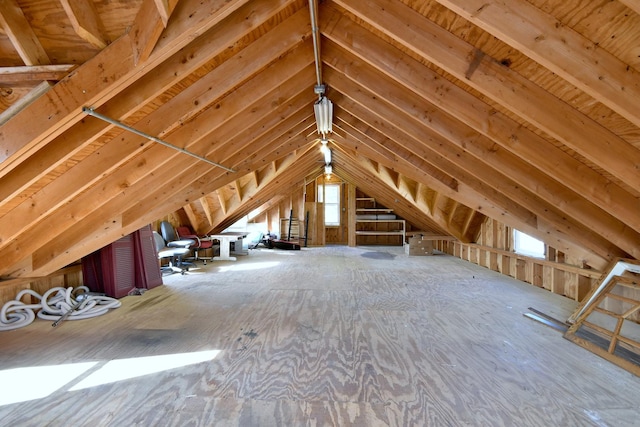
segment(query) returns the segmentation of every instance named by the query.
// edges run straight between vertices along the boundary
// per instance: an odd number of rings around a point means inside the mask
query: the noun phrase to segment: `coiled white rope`
[[[63,317],[68,320],[76,320],[94,317],[105,314],[110,308],[117,308],[121,306],[121,302],[113,297],[91,294],[86,286],[80,286],[75,288],[54,287],[41,295],[32,290],[24,290],[18,293],[15,299],[6,303],[0,311],[0,331],[17,329],[31,324],[35,319],[37,310],[37,317],[47,320],[59,321]],[[31,295],[41,302],[27,305],[21,301],[25,295]]]

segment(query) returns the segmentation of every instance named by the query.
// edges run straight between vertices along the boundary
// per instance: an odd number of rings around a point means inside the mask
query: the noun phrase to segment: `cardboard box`
[[[411,256],[422,256],[433,255],[433,240],[422,240],[422,235],[417,235],[409,239],[408,245],[405,245],[405,253]]]

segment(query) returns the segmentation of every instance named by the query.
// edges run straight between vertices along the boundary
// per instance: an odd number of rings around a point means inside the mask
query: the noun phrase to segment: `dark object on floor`
[[[274,248],[286,250],[300,250],[301,248],[299,244],[300,243],[290,241],[282,240],[275,240],[271,239],[266,241],[267,243],[267,247],[271,249]]]
[[[309,216],[309,211],[306,212],[305,225],[304,246],[305,247],[307,247],[308,237]]]
[[[370,252],[366,252],[361,255],[362,257],[374,259],[385,260],[391,260],[395,259],[396,255],[387,252],[371,251]]]

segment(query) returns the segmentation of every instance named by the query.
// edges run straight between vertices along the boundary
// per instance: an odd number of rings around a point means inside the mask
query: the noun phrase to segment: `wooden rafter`
[[[433,196],[428,205],[429,207],[429,211],[433,216],[440,197],[440,193],[436,191],[437,192],[434,192]]]
[[[239,180],[235,180],[234,182],[234,186],[235,192],[239,201],[242,202],[244,196],[242,186]]]
[[[640,0],[618,0],[622,3],[625,4],[625,5],[636,13],[640,15]]]
[[[5,124],[0,127],[0,143],[3,147],[0,157],[0,176],[4,176],[26,156],[32,154],[62,132],[85,117],[81,110],[83,106],[98,107],[116,96],[124,89],[142,77],[172,54],[184,47],[194,38],[225,18],[244,3],[242,0],[230,1],[217,1],[205,3],[195,0],[183,0],[184,7],[180,8],[181,13],[168,28],[163,39],[147,62],[145,67],[138,66],[135,60],[138,56],[139,50],[133,48],[132,34],[137,34],[138,47],[142,38],[153,39],[142,35],[147,24],[138,21],[149,18],[144,13],[140,13],[131,30],[105,48],[93,59],[83,64],[67,79],[57,85],[44,96],[35,101]],[[46,120],[33,119],[46,116]],[[65,103],[57,102],[62,99],[67,99]],[[148,3],[154,0],[144,0]],[[200,13],[194,14],[195,9]],[[192,14],[195,18],[189,19]]]
[[[377,194],[376,199],[389,206],[393,206],[394,212],[418,226],[427,231],[431,231],[442,234],[450,233],[451,230],[431,218],[427,221],[415,212],[423,211],[424,207],[407,198],[397,189],[390,185],[393,180],[389,175],[375,171],[370,163],[365,158],[351,157],[350,170],[340,167],[337,168],[338,173],[348,181],[354,183],[366,193],[373,194]],[[417,206],[418,210],[414,210]]]
[[[614,257],[626,253],[578,223],[566,217],[556,208],[546,203],[546,210],[541,210],[541,205],[545,205],[541,200],[536,200],[536,195],[523,193],[521,189],[509,183],[510,179],[499,172],[482,166],[474,159],[469,158],[467,153],[455,147],[451,147],[451,154],[445,154],[444,147],[448,144],[444,140],[429,148],[427,144],[435,143],[431,138],[423,138],[427,130],[419,123],[407,121],[388,108],[394,108],[374,96],[365,96],[366,91],[361,88],[352,90],[345,86],[346,82],[330,78],[330,73],[324,72],[328,80],[334,89],[347,92],[353,97],[363,97],[359,104],[363,106],[376,106],[367,111],[351,102],[348,98],[333,96],[341,107],[348,109],[356,116],[368,123],[374,123],[377,128],[395,141],[402,141],[408,149],[414,153],[429,153],[422,156],[432,163],[437,162],[439,168],[452,172],[462,182],[475,187],[478,192],[489,199],[490,203],[498,206],[513,215],[516,208],[523,212],[516,223],[520,229],[528,225],[534,227],[530,234],[546,238],[547,234],[537,228],[541,217],[564,235],[564,240],[576,241],[605,258]],[[535,220],[529,224],[525,224],[525,220],[531,216]],[[385,117],[394,117],[393,123],[387,123]],[[494,182],[490,185],[502,190],[488,189],[489,182]],[[472,171],[475,177],[470,176],[467,170]],[[482,176],[482,183],[477,177]],[[495,218],[504,218],[502,215]]]
[[[233,206],[223,215],[219,215],[212,230],[218,230],[224,229],[262,204],[264,199],[268,200],[278,195],[282,197],[289,194],[295,188],[299,188],[302,182],[304,182],[305,174],[308,169],[315,161],[313,154],[308,154],[311,150],[310,144],[306,149],[297,153],[291,153],[283,159],[281,167],[277,172],[269,173],[262,186],[253,190],[243,201],[239,201]],[[260,198],[255,197],[259,192]]]
[[[554,17],[542,11],[524,0],[497,1],[477,0],[436,0],[441,4],[500,39],[519,50],[539,63],[628,119],[640,127],[640,114],[635,100],[640,99],[640,73],[578,33],[564,25]]]
[[[94,174],[100,168],[106,172],[111,169],[117,167],[144,149],[144,139],[136,135],[127,134],[116,144],[110,144],[101,151],[89,157],[80,165],[75,167],[73,173],[67,174],[66,179],[71,180],[77,179],[74,174],[83,174],[83,170],[90,171]],[[226,117],[219,115],[215,110],[211,110],[206,114],[201,114],[198,119],[179,129],[180,131],[170,136],[169,140],[176,139],[185,139],[191,140],[191,147],[196,147],[196,143],[206,144],[202,139],[207,135],[206,129],[214,130],[225,122]],[[167,157],[167,148],[155,145],[151,150],[145,153],[146,158],[145,167],[155,170],[167,164],[178,169],[180,162],[169,163],[171,159],[179,155],[176,151]],[[171,108],[159,110],[147,118],[148,125],[166,126],[170,121],[166,115],[158,116]],[[42,209],[51,209],[56,206],[51,198],[64,196],[72,197],[73,193],[60,191],[58,192],[43,192],[42,196],[50,199],[49,203],[43,203]],[[280,80],[285,76],[284,70],[296,62],[282,61],[274,65],[274,74],[272,78]],[[241,129],[246,128],[244,121],[236,116],[235,120],[237,124],[235,128],[228,128],[227,134],[219,133],[217,135],[224,138],[232,139],[231,135],[238,135]],[[228,103],[247,108],[243,90],[236,90],[233,97],[225,99]],[[266,116],[273,110],[273,104],[266,104],[261,107],[252,109],[252,114]],[[45,211],[36,211],[24,204],[24,208],[30,212],[22,218],[21,223],[27,226],[28,218],[32,215],[44,215]],[[267,80],[263,74],[260,79],[255,81],[244,89],[253,96],[255,85],[263,85]],[[295,74],[302,81],[312,78],[312,70],[308,69],[306,74]],[[131,164],[137,172],[132,171],[129,179],[130,183],[135,177],[140,176],[142,169]],[[14,213],[0,221],[12,221],[19,213],[25,211],[14,209]],[[112,191],[113,197],[120,191],[117,184],[112,187],[104,187],[106,191]],[[101,160],[110,157],[119,157],[122,163],[112,163]],[[193,172],[186,177],[181,178],[184,186],[188,183],[188,176],[196,180],[198,175]],[[142,130],[154,134],[159,133],[160,128],[143,128]],[[197,129],[199,139],[194,139],[190,136],[192,129]],[[311,61],[311,55],[303,56],[302,64]],[[273,96],[273,92],[266,92],[262,94],[263,99]],[[60,180],[54,184],[64,186],[70,181]],[[230,145],[236,150],[247,144],[239,144]],[[99,202],[104,203],[110,198],[105,195]],[[186,161],[185,166],[191,162],[182,156],[180,161]],[[92,204],[88,204],[84,209],[89,213]],[[290,89],[297,90],[297,84],[293,84]],[[243,61],[252,60],[250,56],[244,57]],[[292,66],[289,72],[295,72],[297,68]],[[167,191],[168,187],[161,188],[156,191]],[[85,180],[84,184],[88,186],[93,183]],[[16,223],[15,229],[23,230]],[[179,118],[181,109],[175,112]],[[152,200],[153,194],[149,193],[148,198]],[[259,103],[261,98],[256,98],[255,102]],[[248,72],[252,71],[250,67],[246,67]],[[81,188],[76,186],[76,190],[80,192]],[[294,60],[301,57],[291,56]],[[282,102],[286,101],[289,97],[285,97]],[[262,60],[269,61],[269,57]],[[220,156],[227,156],[222,152]],[[292,37],[293,43],[297,41]],[[268,117],[273,120],[273,115]],[[159,120],[153,120],[157,116]]]
[[[224,172],[210,171],[210,166],[201,162],[187,168],[181,165],[178,158],[170,163],[182,173],[172,177],[173,182],[168,182],[153,193],[133,203],[122,200],[105,198],[87,200],[86,207],[88,213],[95,209],[96,203],[100,203],[108,212],[122,212],[121,220],[111,225],[118,224],[112,232],[120,233],[119,228],[134,230],[141,225],[141,219],[149,221],[162,216],[168,208],[176,210],[190,200],[195,200],[205,194],[223,186],[235,179]],[[76,221],[71,232],[65,232],[70,238],[62,245],[58,244],[49,246],[42,251],[57,254],[56,262],[63,262],[74,255],[73,251],[67,252],[66,244],[72,245],[83,239],[91,228],[95,226],[95,217],[88,216],[80,222]],[[140,164],[156,168],[169,160],[173,154],[167,156],[167,152],[157,151],[165,147],[158,147],[147,151],[143,154],[148,157],[154,150],[161,161],[147,159],[141,163],[133,162],[127,165],[131,170],[131,174],[141,174]],[[147,175],[128,188],[127,192],[139,194],[149,194],[149,188],[156,188],[154,175]],[[271,145],[265,147],[266,152],[257,151],[261,145],[253,143],[256,161],[248,167],[255,168],[271,156],[274,160],[279,156]],[[36,228],[34,232],[45,234],[64,232],[63,224],[68,222],[63,212],[59,212],[55,215],[61,219],[57,221],[61,225],[56,231]],[[38,269],[56,268],[49,257],[41,257],[45,264],[33,266]],[[104,229],[103,238],[108,241],[110,234]],[[30,244],[19,240],[10,244]],[[309,104],[305,103],[293,108],[297,109]],[[245,157],[240,150],[238,160]],[[245,141],[245,145],[251,144],[251,141]],[[118,185],[115,178],[113,185]],[[92,244],[99,244],[98,240]],[[122,191],[121,186],[118,191]]]
[[[19,67],[0,67],[0,82],[4,85],[11,86],[15,84],[25,85],[31,83],[35,85],[43,81],[59,81],[77,66],[71,65],[63,64],[65,65],[39,65]]]
[[[483,209],[487,215],[501,217],[510,216],[512,221],[524,222],[528,226],[536,226],[535,216],[525,209],[519,209],[498,194],[486,188],[480,183],[475,181],[462,171],[457,172],[459,177],[469,184],[456,185],[456,191],[445,185],[438,179],[430,175],[429,170],[433,170],[433,166],[429,167],[426,159],[418,156],[414,151],[410,157],[401,155],[395,158],[394,167],[406,176],[423,183],[447,197],[454,198],[464,204],[472,205],[479,199],[483,199]],[[402,138],[388,140],[375,135],[370,128],[367,135],[359,134],[357,140],[364,142],[357,145],[358,152],[365,154],[369,160],[372,158],[385,159],[384,153],[387,149],[396,152],[404,150],[396,141]],[[345,98],[340,98],[339,104],[343,107],[366,119],[365,112],[356,105]],[[490,200],[476,191],[488,192]],[[345,139],[344,143],[357,144],[349,139]],[[344,119],[346,115],[340,115],[339,120]],[[384,139],[384,145],[376,142]],[[380,170],[375,167],[376,173]],[[452,170],[458,169],[452,166]]]
[[[330,69],[323,73],[332,87],[350,96],[363,106],[376,106],[370,111],[378,116],[370,122],[382,129],[384,117],[394,117],[395,125],[402,123],[401,130],[418,141],[424,142],[421,146],[412,143],[411,151],[431,150],[426,159],[440,154],[444,157],[441,169],[450,170],[446,164],[452,162],[492,187],[510,199],[543,217],[569,235],[579,239],[593,249],[603,243],[605,237],[623,249],[608,247],[606,251],[622,256],[627,253],[640,255],[638,248],[640,233],[620,233],[621,224],[613,217],[601,211],[600,206],[590,205],[577,194],[566,191],[564,196],[560,196],[564,189],[562,184],[535,170],[526,162],[506,151],[496,149],[492,141],[468,128],[462,123],[421,100],[414,92],[402,88],[385,76],[367,72],[352,63],[351,67],[357,75],[357,82],[344,73],[334,79]],[[591,236],[582,238],[597,228],[602,237]],[[540,188],[553,188],[555,192],[543,192]],[[572,200],[572,206],[563,205],[566,200]],[[403,120],[402,115],[408,116],[409,120]],[[563,207],[564,213],[559,210],[559,204]],[[540,196],[546,196],[547,200],[543,200]],[[574,217],[570,220],[567,213]]]
[[[455,215],[456,212],[459,205],[457,201],[453,200],[451,205],[450,210],[447,221],[448,225],[449,224],[453,223]]]
[[[191,203],[189,203],[185,205],[184,204],[183,209],[190,223],[192,224],[197,222],[197,216]]]
[[[470,79],[465,76],[476,48],[455,36],[409,7],[399,2],[383,2],[379,0],[352,3],[341,0],[335,0],[340,5],[388,36],[400,41],[417,54],[435,64],[457,78],[465,82],[519,116],[535,125],[594,163],[609,171],[621,181],[632,187],[640,188],[640,176],[637,172],[637,166],[640,162],[640,152],[624,140],[524,77],[485,55]]]
[[[594,204],[619,218],[639,231],[640,220],[634,207],[636,197],[593,170],[588,168],[552,143],[520,126],[514,121],[478,99],[470,93],[451,83],[417,61],[404,55],[397,49],[348,20],[340,18],[336,23],[332,21],[330,39],[355,55],[361,61],[365,61],[383,73],[412,91],[417,91],[421,97],[460,120],[495,143],[531,164],[547,175],[557,177],[557,180]],[[344,50],[338,50],[333,43],[325,43],[323,53],[327,58],[327,62],[338,67],[343,61]],[[388,56],[401,58],[391,66],[387,60]],[[366,40],[366,42],[354,46],[351,40]],[[356,72],[360,69],[350,65],[349,70]],[[351,34],[355,37],[347,39],[343,34]],[[607,192],[603,192],[601,188],[607,188]]]
[[[231,19],[226,20],[211,33],[213,41],[205,38],[198,38],[182,51],[178,52],[154,69],[153,75],[142,77],[122,92],[121,96],[107,103],[100,111],[108,116],[125,118],[139,110],[142,103],[148,102],[181,79],[182,74],[189,74],[203,65],[209,60],[243,37],[252,29],[262,24],[280,10],[283,2],[269,2],[261,7],[241,7]],[[6,201],[11,199],[10,195],[24,190],[41,177],[74,155],[109,130],[109,125],[105,122],[94,120],[87,123],[80,122],[64,134],[56,138],[16,168],[15,172],[2,177],[4,186],[0,186],[0,206]],[[161,133],[157,128],[147,127],[133,124],[145,132],[156,135]],[[251,67],[239,66],[243,72],[250,73]],[[179,111],[178,106],[174,104],[171,111]],[[160,121],[163,130],[167,123],[162,123],[163,117]],[[243,26],[233,25],[238,22],[244,22]],[[256,62],[248,62],[249,66]]]
[[[476,177],[483,180],[497,190],[540,215],[551,212],[561,207],[563,211],[591,229],[597,229],[605,237],[618,245],[629,253],[633,253],[640,242],[640,234],[629,231],[622,233],[618,232],[624,227],[617,219],[601,210],[599,206],[590,204],[578,194],[572,192],[556,181],[534,169],[528,162],[496,146],[492,141],[468,128],[465,124],[450,116],[422,100],[413,92],[399,86],[385,76],[374,73],[369,73],[352,62],[350,69],[358,76],[358,84],[364,87],[373,94],[370,101],[360,98],[361,105],[376,105],[376,110],[389,117],[393,116],[400,120],[401,115],[384,106],[387,101],[412,119],[421,121],[429,129],[420,133],[428,137],[423,139],[428,147],[430,141],[434,141],[434,152],[447,153],[451,146],[451,152],[447,157]],[[524,189],[528,190],[546,201],[547,205],[540,200],[530,203],[518,196],[525,195]],[[332,83],[339,90],[346,80],[344,74],[341,79],[334,79],[341,84]],[[550,220],[555,223],[563,217],[558,211]],[[364,94],[364,89],[354,85],[354,91]],[[410,129],[410,122],[404,122],[403,129]],[[332,82],[330,70],[326,70],[325,75]],[[476,157],[466,161],[467,153]],[[536,205],[543,209],[537,212]],[[385,99],[376,103],[374,99]],[[571,205],[567,204],[565,200],[571,200]]]
[[[239,175],[229,174],[224,171],[216,170],[211,171],[209,167],[201,163],[187,167],[189,159],[178,159],[171,164],[182,172],[169,180],[177,183],[172,190],[174,195],[173,199],[167,199],[167,203],[175,199],[177,204],[183,197],[186,191],[198,188],[191,183],[202,181],[214,189],[232,182]],[[224,153],[214,152],[207,154],[216,158],[220,158],[229,164],[234,164],[246,156],[256,157],[256,153],[261,153],[261,158],[255,159],[250,168],[255,168],[257,163],[261,165],[265,158],[273,158],[272,162],[278,162],[283,154],[273,151],[275,147],[264,142],[272,140],[266,138],[257,142],[260,135],[254,133],[254,139],[242,138],[236,143],[223,147]],[[155,194],[150,192],[144,199],[138,201],[136,207],[125,212],[126,218],[125,225],[148,212],[148,204],[154,204]],[[216,132],[216,136],[228,141],[232,139],[242,131],[240,130],[247,127],[241,116],[235,118],[233,124],[227,123],[222,129]],[[270,124],[269,126],[264,122],[256,122],[255,127],[268,128],[275,125],[273,116],[268,113],[273,112],[274,104],[269,104],[257,109],[250,103],[242,107],[259,115]],[[297,102],[292,101],[292,104],[285,104],[289,97],[281,99],[283,111],[302,108],[304,101],[298,93],[295,97]],[[213,126],[216,122],[210,118],[207,122],[207,115],[200,115],[198,118]],[[257,99],[258,104],[262,103],[272,95],[268,92],[263,94],[263,100]],[[234,96],[241,96],[243,92],[239,90],[234,92]],[[287,89],[291,91],[299,90],[292,86]],[[187,162],[184,167],[180,167],[183,161]],[[211,112],[215,115],[216,111]]]
[[[220,209],[223,214],[227,214],[227,200],[224,188],[222,187],[214,191],[218,199]]]
[[[15,0],[3,0],[0,4],[0,24],[4,29],[12,43],[25,65],[30,66],[43,65],[47,65],[51,63],[47,54],[23,13],[21,8]]]
[[[462,234],[468,238],[469,240],[473,241],[474,237],[468,234],[474,233],[478,230],[472,230],[471,226],[476,218],[477,212],[472,209],[468,209],[465,219],[462,225],[461,230]]]
[[[166,28],[169,17],[171,13],[172,7],[169,0],[154,0],[158,13],[161,18],[164,27]],[[177,0],[171,2],[174,7],[176,2],[177,4]]]
[[[71,22],[75,32],[83,39],[99,49],[106,47],[109,41],[105,35],[105,32],[100,18],[96,13],[93,2],[81,0],[60,0],[63,8]]]
[[[199,201],[204,212],[208,223],[209,228],[212,225],[213,221],[213,217],[212,208],[209,202],[209,197],[205,196],[200,198]],[[200,227],[194,227],[194,230],[200,230]]]

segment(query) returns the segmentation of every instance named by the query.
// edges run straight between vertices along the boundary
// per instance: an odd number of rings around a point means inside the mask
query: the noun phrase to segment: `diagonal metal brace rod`
[[[109,123],[155,142],[183,153],[212,165],[223,169],[229,172],[236,172],[235,170],[210,160],[204,157],[167,142],[161,139],[131,127],[121,122],[96,112],[93,108],[87,107],[83,107],[82,111],[86,114],[100,119]]]

